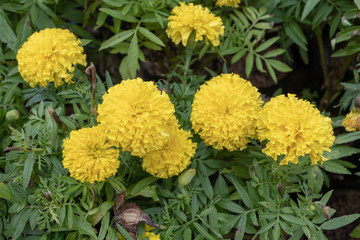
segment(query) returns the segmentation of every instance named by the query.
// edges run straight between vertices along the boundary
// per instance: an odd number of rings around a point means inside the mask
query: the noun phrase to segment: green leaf
[[[336,144],[341,144],[355,141],[356,140],[360,139],[360,131],[355,131],[357,132],[346,133],[338,135],[335,140],[335,144],[338,145]]]
[[[35,161],[34,154],[33,152],[32,152],[28,154],[25,160],[24,168],[23,173],[23,189],[25,190],[27,188],[30,181],[31,175],[33,170],[33,166]]]
[[[213,198],[214,192],[213,194],[213,189],[211,184],[209,178],[205,177],[203,178],[201,178],[201,184],[206,195],[210,200]]]
[[[347,146],[335,146],[333,147],[332,147],[330,152],[325,152],[324,151],[323,156],[329,159],[339,159],[345,157],[350,156],[354,154],[358,154],[360,149]]]
[[[206,229],[196,222],[194,222],[192,223],[195,228],[196,228],[198,232],[208,240],[217,240],[209,234],[207,230],[206,232]]]
[[[109,39],[104,41],[101,45],[99,51],[100,51],[107,48],[111,47],[122,42],[127,39],[132,35],[134,34],[134,31],[132,30],[126,30],[128,31],[124,31],[115,35]]]
[[[281,72],[289,72],[293,70],[289,67],[289,66],[282,62],[274,59],[267,59],[267,61],[272,67]]]
[[[340,174],[351,174],[351,172],[343,166],[340,164],[334,161],[329,160],[324,162],[322,167],[326,170],[326,171],[335,173]]]
[[[230,200],[226,199],[224,199],[217,202],[217,204],[218,206],[227,210],[231,211],[233,213],[239,214],[243,214],[245,211],[245,209],[239,205]]]
[[[285,32],[290,38],[293,41],[301,48],[306,51],[307,51],[307,40],[304,34],[301,29],[295,22],[296,21],[292,21],[285,25]]]
[[[284,49],[278,48],[277,49],[267,52],[262,56],[265,58],[269,58],[277,56],[282,54],[286,51]]]
[[[73,210],[71,205],[68,206],[67,217],[67,225],[70,230],[72,230],[74,221],[74,217]]]
[[[307,16],[315,7],[320,0],[307,0],[305,5],[304,10],[302,14],[301,21],[303,21]]]
[[[114,202],[112,201],[107,201],[103,203],[102,203],[99,208],[97,212],[89,219],[89,223],[90,222],[92,226],[94,226],[107,214],[114,204]]]
[[[331,230],[339,228],[349,224],[356,220],[360,217],[360,214],[351,214],[353,215],[348,215],[335,218],[328,220],[319,227],[325,230]]]
[[[33,4],[31,8],[30,14],[31,22],[40,30],[47,28],[54,28],[56,27],[52,20],[39,8],[35,5],[37,4]]]
[[[95,239],[95,240],[98,239],[91,224],[84,219],[80,217],[76,216],[74,216],[74,220],[73,229],[76,230],[77,230],[81,233],[79,234],[84,234],[90,236],[92,240]]]
[[[247,216],[248,215],[244,214],[243,215],[240,219],[237,229],[236,233],[235,234],[235,239],[233,240],[242,240],[244,236],[246,225],[247,220]]]
[[[350,237],[355,238],[360,238],[360,225],[358,225],[358,226],[354,228],[352,232],[350,233]]]
[[[2,198],[8,200],[13,200],[13,196],[9,188],[2,182],[0,182],[0,198]]]
[[[134,23],[140,21],[137,18],[129,14],[125,15],[120,11],[107,8],[100,8],[100,11],[105,13],[117,19],[119,19],[123,21],[128,22]]]
[[[243,57],[246,53],[247,52],[246,49],[242,49],[234,55],[231,60],[232,65],[233,64],[237,62],[238,60],[239,62],[239,59]]]
[[[320,202],[325,205],[326,205],[332,194],[333,190],[330,191],[329,191],[321,198]]]
[[[11,27],[8,23],[5,17],[0,13],[0,33],[1,31],[0,37],[0,41],[6,43],[11,50],[15,51],[16,36]]]
[[[304,221],[301,219],[292,215],[286,214],[282,214],[279,216],[285,220],[285,221],[298,225],[306,225]]]
[[[163,47],[165,47],[164,43],[154,34],[150,31],[145,28],[141,27],[140,26],[139,31],[140,33],[148,39],[153,42]]]
[[[250,77],[249,76],[252,70],[254,61],[254,54],[251,52],[249,52],[246,58],[246,63],[245,67],[246,71],[246,77]]]
[[[274,80],[275,83],[277,83],[277,78],[275,72],[269,62],[268,64],[268,61],[265,61],[266,69],[267,67],[268,72],[273,80]]]
[[[153,182],[157,180],[157,178],[152,176],[149,176],[139,181],[135,184],[130,187],[129,193],[130,197],[132,195],[134,195],[142,190],[146,187],[153,183]]]
[[[248,193],[247,193],[245,189],[237,178],[233,176],[231,176],[231,181],[235,187],[245,205],[251,209],[253,208],[253,202],[250,197]]]
[[[16,239],[20,236],[24,229],[26,223],[31,215],[32,211],[32,209],[22,210],[22,214],[21,216],[16,224],[16,229],[14,233],[13,238]]]
[[[131,78],[135,78],[138,66],[138,57],[139,53],[138,42],[136,34],[135,34],[132,39],[129,46],[128,53],[127,67],[128,67]]]
[[[264,42],[255,49],[255,52],[259,52],[263,51],[267,49],[276,42],[279,38],[280,37],[274,37]]]
[[[121,226],[117,223],[116,222],[116,226],[122,236],[127,240],[133,240],[133,239],[129,233]]]

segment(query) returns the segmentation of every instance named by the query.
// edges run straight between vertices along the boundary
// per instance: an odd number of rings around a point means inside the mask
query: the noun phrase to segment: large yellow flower
[[[17,55],[18,67],[19,72],[25,81],[28,82],[31,87],[35,87],[37,85],[44,87],[50,82],[54,82],[56,87],[63,84],[64,82],[69,83],[73,77],[74,65],[79,64],[86,66],[86,57],[83,53],[83,48],[78,44],[82,43],[68,30],[53,28],[51,29],[45,29],[32,34],[19,50]]]
[[[178,127],[171,128],[170,137],[167,143],[162,149],[155,151],[150,152],[144,156],[142,166],[146,171],[155,176],[159,178],[167,178],[176,175],[180,174],[190,163],[190,159],[194,156],[196,149],[197,144],[192,142],[189,138],[192,136],[191,133],[178,128]]]
[[[348,132],[352,132],[360,130],[360,110],[356,108],[354,108],[351,112],[346,115],[346,117],[342,120],[342,124]]]
[[[234,7],[238,7],[240,2],[240,0],[217,0],[216,5],[221,6],[219,7],[225,6]]]
[[[119,150],[111,148],[111,146],[108,142],[102,126],[98,126],[90,128],[85,128],[70,132],[70,138],[65,139],[63,142],[63,162],[64,168],[68,168],[71,176],[72,177],[83,182],[93,183],[95,181],[103,181],[116,173],[120,163],[118,159],[119,155]]]
[[[256,122],[262,101],[257,88],[253,87],[249,81],[241,78],[236,74],[223,74],[212,79],[205,84],[201,86],[199,91],[195,95],[192,107],[191,120],[195,132],[199,134],[206,144],[220,150],[225,148],[231,151],[239,149],[244,149],[249,141],[249,137],[254,138],[256,135]]]
[[[279,155],[285,155],[280,164],[298,163],[298,157],[308,154],[310,156],[312,164],[316,164],[318,161],[322,162],[328,159],[322,156],[324,151],[329,151],[335,139],[331,123],[331,119],[320,114],[319,110],[314,107],[310,102],[298,99],[292,93],[287,96],[281,95],[271,99],[263,108],[260,114],[258,122],[258,136],[260,140],[268,140],[263,152],[276,160]]]
[[[177,121],[174,115],[175,110],[167,94],[159,91],[153,82],[144,82],[141,78],[121,81],[123,82],[110,88],[107,93],[103,96],[103,103],[98,108],[98,121],[108,129],[107,137],[117,146],[121,147],[125,151],[130,151],[133,155],[142,156],[146,153],[152,151],[157,150],[162,148],[168,140],[169,136],[169,126],[177,126]]]
[[[224,35],[224,27],[221,18],[216,16],[211,13],[209,9],[200,5],[194,5],[192,2],[187,5],[183,2],[180,2],[180,6],[175,7],[172,11],[173,15],[169,16],[168,28],[166,31],[167,34],[172,40],[175,44],[179,44],[181,41],[184,46],[187,44],[189,37],[194,30],[195,32],[195,41],[200,41],[205,37],[206,45],[209,41],[215,46],[219,46],[219,35]]]

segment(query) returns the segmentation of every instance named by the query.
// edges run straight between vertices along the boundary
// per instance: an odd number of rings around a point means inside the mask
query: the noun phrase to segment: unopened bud
[[[18,120],[20,118],[20,114],[19,111],[15,110],[11,110],[7,112],[6,115],[6,120],[10,122]]]
[[[322,210],[323,210],[324,217],[327,219],[330,219],[331,218],[330,207],[325,206],[325,208],[324,206]]]
[[[185,171],[179,176],[178,181],[178,182],[180,186],[185,186],[190,183],[193,178],[196,174],[196,170],[191,168]]]

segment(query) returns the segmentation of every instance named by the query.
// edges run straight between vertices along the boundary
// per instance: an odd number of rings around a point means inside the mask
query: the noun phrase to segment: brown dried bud
[[[324,217],[327,219],[331,219],[330,207],[324,206],[322,210],[323,210]]]

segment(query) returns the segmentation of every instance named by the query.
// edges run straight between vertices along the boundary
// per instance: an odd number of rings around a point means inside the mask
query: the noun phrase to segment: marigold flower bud
[[[190,183],[193,178],[196,174],[196,170],[192,168],[189,169],[185,171],[179,176],[178,181],[179,185],[184,186],[185,186]]]
[[[19,111],[15,110],[11,110],[7,112],[6,115],[6,120],[10,122],[18,120],[20,118],[20,114]]]

